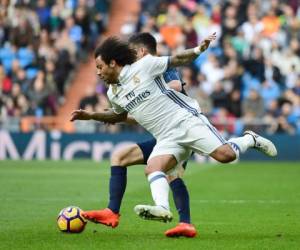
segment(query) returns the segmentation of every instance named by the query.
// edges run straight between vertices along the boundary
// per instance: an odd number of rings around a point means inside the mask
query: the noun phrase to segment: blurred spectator
[[[57,55],[56,54],[55,47],[54,49],[53,43],[47,30],[43,29],[44,30],[41,30],[38,48],[37,50],[37,54],[38,60],[42,63],[43,63],[47,60],[55,60]]]
[[[218,109],[211,118],[211,122],[215,125],[218,130],[218,131],[223,132],[230,133],[228,134],[233,134],[235,131],[234,122],[235,124],[235,116],[230,113],[229,113],[227,109],[223,107],[222,107]]]
[[[242,105],[242,112],[244,115],[248,113],[254,114],[253,115],[254,117],[259,118],[263,116],[265,108],[264,107],[264,102],[262,98],[259,94],[255,89],[251,89],[253,90],[250,90],[249,96],[243,100]]]
[[[276,14],[274,9],[270,9],[267,14],[267,15],[262,18],[262,23],[263,27],[262,34],[265,36],[269,38],[273,38],[278,32],[280,27],[280,22],[279,18]]]
[[[19,21],[19,25],[13,28],[12,29],[10,33],[10,38],[11,44],[16,46],[17,48],[24,47],[29,46],[27,45],[33,44],[34,36],[34,31],[31,25],[28,20],[23,17],[21,17]]]
[[[40,25],[41,25],[41,28],[44,28],[49,29],[49,22],[51,11],[51,10],[47,4],[46,0],[37,0],[37,5],[36,12],[38,16]]]
[[[258,18],[256,13],[254,14],[252,14],[248,15],[248,20],[241,25],[241,28],[243,32],[245,38],[248,43],[251,44],[254,40],[255,37],[261,33],[263,29],[263,25],[261,21]]]
[[[252,1],[233,0],[227,1],[213,0],[209,1],[183,0],[141,0],[141,13],[129,16],[120,31],[126,38],[136,31],[149,32],[158,40],[158,55],[170,55],[186,48],[195,47],[205,36],[217,31],[218,38],[210,47],[208,51],[204,53],[191,65],[181,68],[182,77],[189,95],[198,100],[203,112],[217,120],[225,121],[230,116],[230,127],[222,128],[236,134],[245,129],[253,129],[260,132],[300,133],[300,21],[300,5],[294,1]],[[0,8],[0,78],[1,84],[0,107],[2,115],[47,114],[54,114],[59,104],[63,103],[65,89],[78,61],[85,58],[86,53],[91,49],[107,25],[109,0],[84,0],[70,1],[58,0],[52,1],[41,0],[32,2],[31,9],[28,4]],[[93,110],[98,110],[108,106],[104,85],[100,82],[81,102],[81,107]],[[40,99],[47,103],[46,107],[35,100],[23,95],[29,92],[47,93]],[[115,131],[128,128],[123,125],[107,128],[98,123],[98,130]],[[17,92],[14,84],[19,85],[22,91],[18,97],[12,97],[12,91]],[[41,70],[44,75],[42,84],[35,82],[40,78]]]
[[[205,114],[206,115],[210,115],[212,113],[213,109],[213,105],[212,100],[209,95],[198,89],[197,94],[194,98],[198,101],[199,105],[201,108],[201,112]]]
[[[208,59],[201,67],[201,71],[205,76],[208,82],[213,85],[217,82],[223,79],[225,74],[224,69],[220,67],[220,64],[216,56],[212,54],[211,53],[208,57]]]
[[[299,96],[300,99],[300,75],[298,75],[298,79],[297,77],[295,85],[292,89],[295,94]]]
[[[98,97],[96,92],[95,91],[92,87],[88,87],[85,91],[86,92],[86,96],[85,97],[81,99],[79,106],[80,109],[87,109],[87,107],[92,107],[90,108],[95,109],[95,107],[98,101]]]
[[[265,73],[265,69],[264,58],[262,50],[259,48],[255,47],[252,51],[252,53],[248,59],[244,60],[244,66],[245,70],[251,74],[251,76],[259,80],[260,81],[264,81],[265,77],[264,75]]]
[[[10,78],[6,75],[4,67],[1,64],[0,67],[0,88],[1,86],[0,92],[1,90],[0,94],[2,95],[3,94],[9,94],[12,88],[12,83]]]
[[[47,112],[47,99],[49,95],[50,91],[46,86],[45,77],[44,73],[41,71],[40,70],[36,77],[34,80],[32,85],[29,89],[27,93],[28,98],[30,99],[33,104],[33,106],[38,108],[42,113],[42,114],[46,114]]]
[[[181,38],[183,30],[181,26],[181,25],[183,21],[183,16],[178,10],[177,6],[173,5],[169,5],[168,11],[165,18],[166,19],[163,23],[160,29],[160,33],[166,43],[171,49],[175,49],[178,44],[178,43]]]
[[[281,133],[295,134],[296,130],[296,127],[297,117],[293,111],[292,104],[287,102],[283,104],[281,108],[281,113],[279,117],[278,118],[278,126],[276,132]]]
[[[185,25],[183,29],[183,31],[186,41],[186,47],[189,48],[193,48],[197,46],[198,42],[197,34],[193,26],[192,20],[193,19],[189,18]]]
[[[277,84],[273,81],[264,81],[262,84],[260,91],[260,93],[264,101],[266,109],[268,107],[270,102],[280,97],[280,90]]]
[[[97,0],[87,1],[83,0],[73,1],[57,0],[53,1],[40,0],[36,1],[2,1],[0,7],[0,108],[1,112],[0,119],[4,119],[8,116],[21,117],[25,115],[34,115],[38,117],[45,115],[55,115],[59,105],[63,103],[65,90],[72,76],[72,71],[84,56],[92,51],[96,40],[107,24],[107,16],[109,4],[109,0]]]
[[[236,117],[241,117],[242,113],[241,108],[241,95],[240,90],[236,89],[235,89],[230,93],[229,97],[228,106],[228,111]]]

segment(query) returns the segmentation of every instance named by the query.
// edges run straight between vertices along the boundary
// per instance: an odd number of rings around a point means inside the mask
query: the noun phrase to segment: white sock
[[[161,206],[169,210],[169,202],[168,198],[169,192],[169,185],[166,178],[166,174],[164,172],[158,171],[156,171],[148,175],[148,180],[150,184],[150,187],[153,199],[155,203],[155,205]]]
[[[235,152],[238,150],[243,153],[249,148],[254,146],[254,140],[252,136],[248,134],[245,135],[241,137],[233,138],[232,138],[228,140],[228,141],[232,147]],[[237,148],[238,146],[238,149]]]

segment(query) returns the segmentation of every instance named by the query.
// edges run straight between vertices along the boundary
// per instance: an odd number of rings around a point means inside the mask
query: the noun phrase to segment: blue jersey
[[[184,89],[184,87],[185,83],[182,80],[178,71],[174,68],[168,68],[163,75],[163,77],[165,81],[167,84],[174,80],[177,80],[181,82],[181,93],[185,94],[186,96],[186,93]]]

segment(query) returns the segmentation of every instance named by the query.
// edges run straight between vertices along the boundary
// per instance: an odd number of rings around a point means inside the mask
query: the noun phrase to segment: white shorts
[[[170,137],[159,140],[158,138],[157,143],[152,152],[149,158],[150,159],[156,156],[163,155],[173,155],[176,159],[178,164],[187,159],[188,159],[192,151],[196,153],[208,155],[216,149],[221,146],[227,143],[226,141],[214,127],[210,123],[204,115],[200,114],[191,118],[188,118],[179,124]]]

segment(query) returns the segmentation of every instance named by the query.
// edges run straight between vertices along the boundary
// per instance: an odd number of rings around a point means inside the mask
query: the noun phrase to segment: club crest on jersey
[[[139,84],[140,82],[140,80],[138,76],[136,74],[133,78],[133,80],[135,84]]]
[[[112,88],[112,92],[115,96],[117,92],[117,85],[113,85]]]

